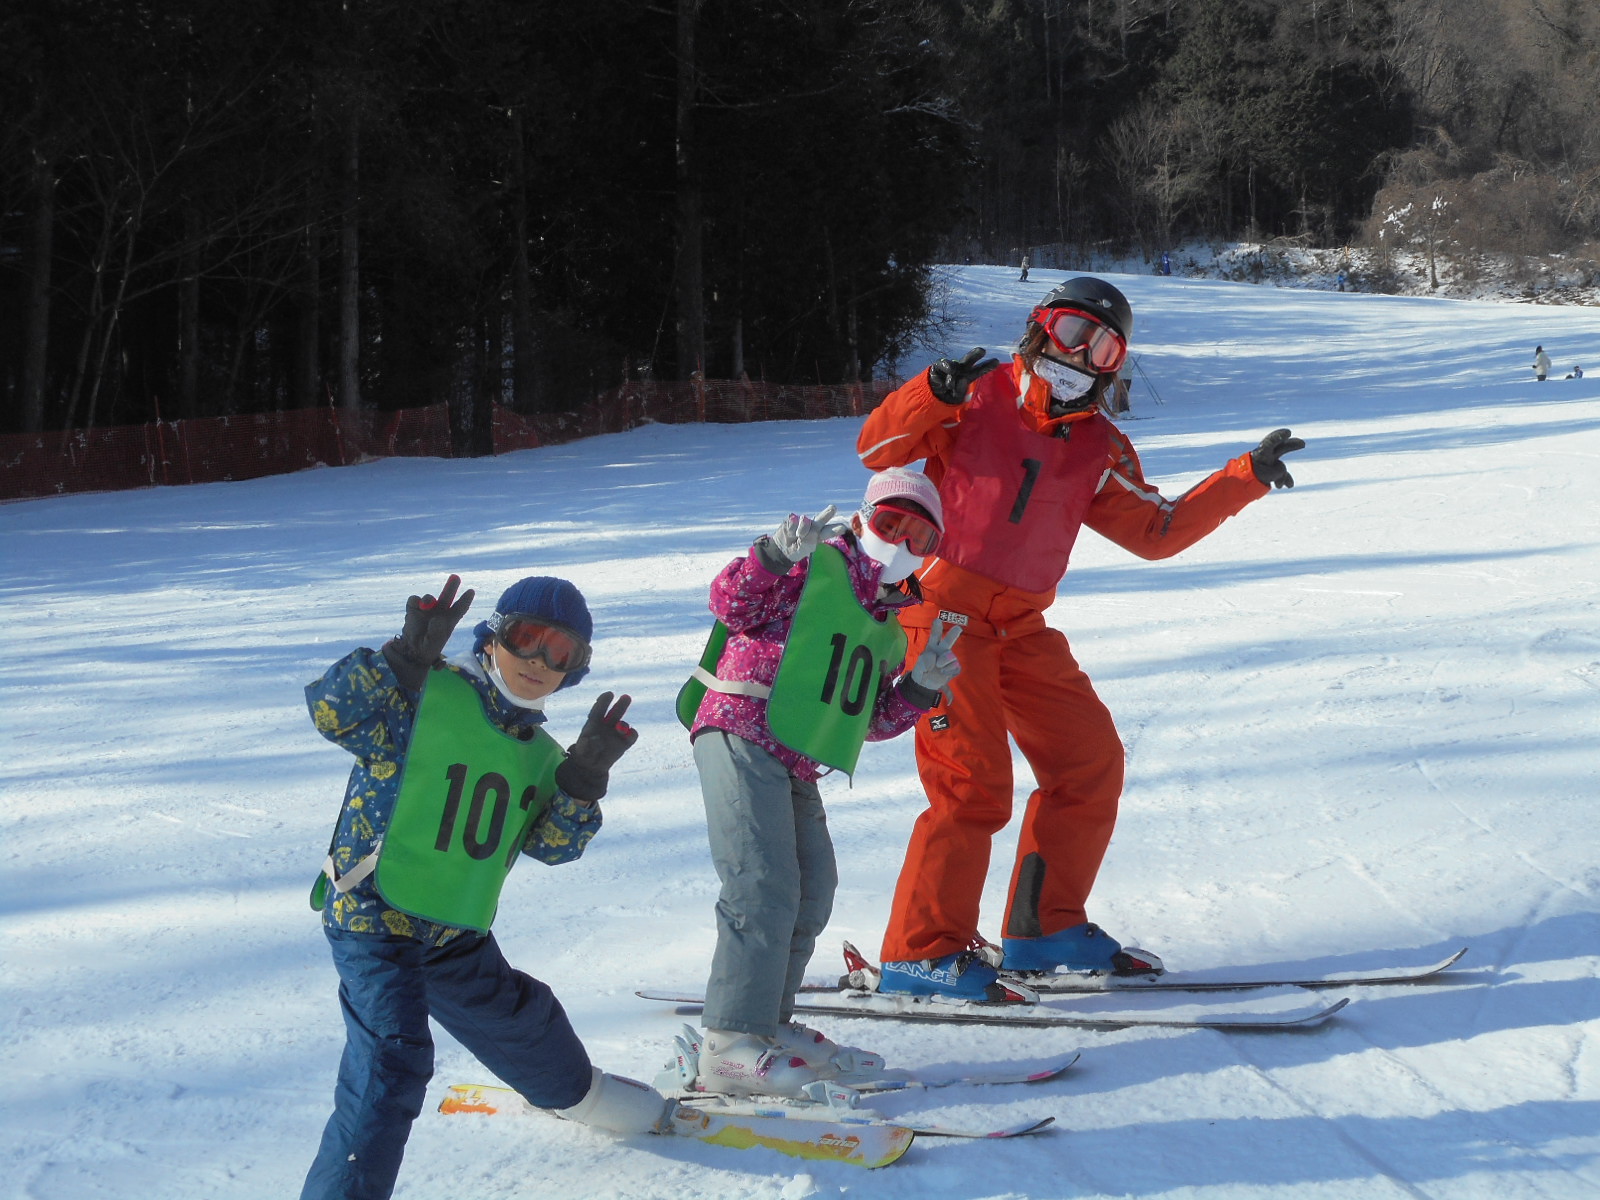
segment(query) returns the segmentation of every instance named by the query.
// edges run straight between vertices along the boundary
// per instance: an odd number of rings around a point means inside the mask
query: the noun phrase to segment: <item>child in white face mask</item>
[[[867,555],[883,566],[879,581],[886,591],[908,579],[936,549],[943,530],[942,505],[937,488],[924,474],[904,468],[890,468],[871,477],[861,508],[852,516],[851,527]],[[920,599],[914,580],[905,590],[911,601]]]
[[[716,911],[718,938],[708,983],[698,1073],[706,1090],[735,1094],[797,1095],[816,1080],[876,1076],[882,1057],[842,1047],[791,1019],[793,1000],[831,908],[838,875],[817,780],[830,766],[852,772],[863,742],[891,738],[913,727],[959,670],[950,647],[959,629],[935,634],[924,653],[903,674],[905,640],[893,611],[915,600],[912,572],[934,552],[943,529],[938,489],[920,472],[897,468],[874,475],[851,525],[832,524],[833,506],[812,517],[793,515],[724,569],[711,586],[709,606],[720,625],[680,703],[700,775],[714,863],[722,885]]]

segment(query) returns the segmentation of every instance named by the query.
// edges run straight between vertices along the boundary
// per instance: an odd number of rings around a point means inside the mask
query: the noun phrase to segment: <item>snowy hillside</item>
[[[397,1196],[411,1200],[612,1197],[688,1200],[1160,1198],[1573,1198],[1600,1195],[1600,749],[1600,310],[1384,297],[1126,276],[1138,319],[1133,436],[1152,478],[1173,496],[1283,424],[1310,442],[1289,461],[1299,486],[1269,495],[1175,561],[1147,564],[1086,535],[1053,613],[1118,719],[1130,756],[1125,808],[1090,915],[1180,970],[1269,963],[1319,971],[1472,950],[1449,984],[1365,989],[1327,1026],[1305,1033],[1032,1031],[819,1020],[825,1030],[931,1074],[1083,1051],[1078,1068],[1052,1084],[892,1096],[881,1111],[967,1124],[1055,1114],[1059,1130],[1015,1143],[919,1141],[900,1164],[875,1173],[663,1138],[618,1141],[563,1122],[424,1114],[414,1129]],[[854,422],[658,427],[484,461],[393,460],[246,482],[29,501],[3,506],[0,852],[0,1196],[45,1200],[265,1200],[296,1195],[328,1111],[342,1031],[327,948],[304,898],[324,852],[349,761],[311,730],[300,688],[355,644],[376,645],[397,630],[405,599],[456,572],[485,599],[527,572],[570,577],[596,610],[598,666],[582,687],[551,702],[551,729],[568,740],[599,689],[630,691],[642,739],[614,773],[605,829],[580,863],[550,870],[526,862],[509,881],[496,930],[512,961],[553,984],[598,1063],[646,1079],[664,1062],[681,1017],[631,995],[640,985],[703,986],[716,892],[691,754],[671,701],[705,638],[705,587],[719,567],[787,513],[859,500]],[[875,953],[905,836],[921,804],[909,737],[867,748],[855,783],[824,781],[843,882],[813,973],[832,974],[841,938]],[[953,349],[1004,347],[1060,272],[953,269]],[[443,1034],[432,1096],[484,1072]],[[984,912],[998,922],[1014,829],[999,839]],[[1536,386],[1529,367],[1536,342],[1556,359],[1558,378]]]

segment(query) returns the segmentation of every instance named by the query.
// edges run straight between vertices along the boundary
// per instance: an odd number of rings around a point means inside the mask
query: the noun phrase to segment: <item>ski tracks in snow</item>
[[[1251,1053],[1255,1040],[1244,1036],[1226,1039],[1240,1064],[1297,1111],[1322,1123],[1354,1159],[1365,1163],[1399,1192],[1423,1200],[1446,1200],[1463,1194],[1464,1176],[1475,1166],[1480,1172],[1474,1193],[1570,1200],[1595,1193],[1600,1181],[1561,1162],[1560,1157],[1531,1142],[1493,1109],[1473,1108],[1465,1098],[1453,1094],[1446,1082],[1426,1074],[1395,1049],[1381,1044],[1366,1024],[1385,999],[1418,995],[1417,988],[1384,989],[1365,1003],[1352,1007],[1338,1025],[1309,1036],[1319,1044],[1333,1037],[1356,1043],[1359,1049],[1321,1056],[1343,1086],[1320,1097],[1284,1076],[1317,1068],[1310,1055],[1300,1063],[1268,1062],[1268,1055]],[[1461,1128],[1454,1140],[1458,1153],[1446,1160],[1438,1157],[1439,1139],[1431,1139],[1435,1159],[1416,1158],[1416,1143],[1398,1126],[1389,1142],[1345,1127],[1352,1116],[1379,1123],[1387,1116],[1398,1121],[1457,1122]],[[1581,1032],[1568,1060],[1569,1099],[1581,1098],[1579,1064],[1590,1039]],[[1392,1112],[1384,1114],[1358,1109],[1349,1098],[1383,1096]],[[1512,1176],[1494,1168],[1512,1156],[1540,1161],[1543,1171],[1531,1171],[1520,1163]],[[1346,1099],[1343,1107],[1329,1100],[1335,1096]],[[1518,1103],[1512,1100],[1502,1107],[1514,1111]],[[1373,1195],[1363,1184],[1360,1195]]]

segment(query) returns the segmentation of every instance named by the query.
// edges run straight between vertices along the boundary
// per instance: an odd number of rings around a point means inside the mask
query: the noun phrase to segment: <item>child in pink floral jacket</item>
[[[826,574],[833,610],[873,635],[872,622],[889,638],[900,636],[894,610],[920,600],[912,573],[936,548],[944,524],[938,491],[922,473],[898,467],[872,476],[861,508],[847,524],[830,524],[832,505],[813,518],[793,515],[722,570],[711,586],[709,608],[729,632],[714,673],[696,672],[707,688],[689,730],[705,801],[712,854],[723,887],[716,908],[718,939],[707,990],[698,1075],[707,1091],[796,1095],[809,1083],[882,1069],[882,1058],[841,1047],[791,1019],[793,999],[832,906],[838,871],[816,780],[829,768],[775,733],[768,705],[791,639],[800,658],[827,658],[830,638],[815,616]],[[856,678],[858,740],[884,740],[904,732],[939,701],[940,692],[959,669],[950,648],[959,629],[935,637],[911,669],[892,679],[902,662],[885,656]],[[820,595],[797,624],[809,585]]]

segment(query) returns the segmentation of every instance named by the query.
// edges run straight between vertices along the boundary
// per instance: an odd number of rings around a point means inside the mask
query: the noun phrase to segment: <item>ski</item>
[[[847,1125],[865,1124],[871,1126],[887,1125],[908,1128],[919,1137],[940,1137],[976,1140],[1001,1139],[1032,1135],[1052,1126],[1056,1119],[1052,1116],[1019,1122],[1013,1125],[988,1128],[922,1124],[910,1119],[888,1119],[866,1112],[841,1114],[824,1106],[800,1101],[789,1102],[768,1097],[740,1098],[701,1095],[682,1101],[685,1105],[718,1114],[787,1118],[804,1122],[812,1119],[812,1112],[826,1114],[825,1119]]]
[[[1076,1052],[1067,1057],[1040,1067],[1023,1068],[1015,1071],[999,1070],[974,1072],[947,1077],[928,1079],[906,1073],[858,1082],[847,1078],[838,1081],[841,1089],[860,1095],[873,1095],[899,1091],[968,1086],[991,1086],[1040,1083],[1058,1078],[1078,1061],[1080,1054]],[[681,1088],[670,1093],[680,1099],[695,1100],[713,1095],[697,1088]],[[665,1073],[656,1080],[658,1088],[667,1091],[671,1086]]]
[[[1316,998],[1309,1004],[1297,998],[1298,989],[1286,988],[1268,999],[1288,1003],[1274,1006],[1239,1002],[1227,1007],[1210,1002],[1162,1007],[1142,1006],[1126,989],[1109,996],[1080,997],[1071,1009],[1042,1004],[964,1003],[854,990],[799,994],[793,1010],[797,1013],[843,1017],[887,1018],[947,1023],[974,1023],[1044,1028],[1086,1027],[1103,1029],[1142,1026],[1227,1030],[1303,1028],[1319,1024],[1343,1009],[1349,1002],[1348,997],[1329,1002]],[[641,990],[634,993],[643,999],[673,1004],[681,1014],[703,1009],[704,996],[689,992]]]
[[[916,1135],[912,1129],[892,1122],[867,1119],[841,1120],[832,1117],[814,1119],[764,1113],[721,1112],[693,1104],[673,1103],[670,1118],[659,1132],[737,1149],[766,1148],[791,1157],[816,1161],[828,1161],[869,1168],[885,1167],[903,1156]],[[505,1112],[521,1115],[547,1115],[509,1088],[486,1085],[451,1085],[438,1108],[441,1113],[492,1115]]]
[[[1468,951],[1464,947],[1442,960],[1426,965],[1389,967],[1355,972],[1302,976],[1291,973],[1274,973],[1270,966],[1258,973],[1224,970],[1189,973],[1168,972],[1158,976],[1118,976],[1075,973],[1001,972],[1001,979],[1009,984],[1018,984],[1047,995],[1147,991],[1239,991],[1271,987],[1290,986],[1308,989],[1395,984],[1415,984],[1432,980],[1456,964]],[[836,985],[819,984],[802,987],[803,992],[832,992]]]
[[[1001,978],[1011,990],[1051,995],[1126,992],[1242,991],[1270,988],[1294,987],[1312,990],[1336,987],[1424,983],[1445,972],[1468,953],[1465,947],[1435,963],[1309,975],[1280,971],[1270,966],[1243,969],[1221,968],[1190,972],[1165,972],[1159,975],[1116,975],[1086,972],[1007,972],[1001,967]],[[879,971],[848,941],[843,944],[846,973],[835,982],[808,982],[800,988],[802,994],[833,994],[845,990],[876,990]],[[986,943],[988,962],[1000,963],[1001,948]]]
[[[884,1078],[865,1083],[853,1083],[847,1084],[855,1091],[868,1094],[913,1089],[932,1089],[960,1086],[988,1086],[1041,1083],[1057,1078],[1071,1068],[1079,1059],[1079,1053],[1074,1052],[1070,1056],[1036,1069],[981,1071],[946,1078],[930,1079],[915,1076]]]

